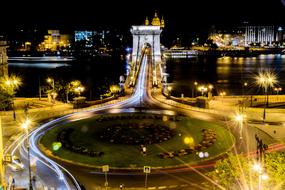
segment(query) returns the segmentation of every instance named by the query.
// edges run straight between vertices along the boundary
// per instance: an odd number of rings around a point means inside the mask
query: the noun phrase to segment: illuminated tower
[[[160,20],[156,11],[153,19],[152,18],[152,23],[150,23],[154,26],[160,26],[161,25]]]
[[[163,15],[161,19],[161,23],[160,27],[163,28],[165,27],[165,22],[163,17]]]
[[[147,16],[145,20],[145,25],[149,25],[149,21]]]
[[[7,77],[8,75],[8,63],[7,50],[7,46],[8,48],[6,41],[0,39],[0,77]]]

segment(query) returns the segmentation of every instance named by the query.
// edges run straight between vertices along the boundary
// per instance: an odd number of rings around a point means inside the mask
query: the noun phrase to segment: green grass
[[[106,164],[110,165],[112,167],[128,167],[131,165],[139,167],[146,165],[149,165],[154,167],[159,166],[167,166],[178,165],[188,163],[194,163],[202,160],[194,153],[180,157],[176,157],[172,159],[168,158],[163,159],[158,156],[158,153],[169,151],[176,151],[187,148],[183,141],[185,137],[191,136],[194,140],[195,144],[198,144],[202,139],[202,129],[214,129],[217,134],[217,141],[210,147],[203,151],[207,151],[211,157],[215,156],[228,150],[232,146],[234,139],[230,132],[219,125],[199,120],[181,117],[181,120],[176,122],[170,121],[165,121],[158,119],[142,119],[114,120],[99,122],[95,118],[84,120],[74,122],[57,127],[50,130],[41,138],[41,143],[54,153],[56,155],[65,159],[71,160],[78,162],[99,166]],[[173,138],[158,144],[147,145],[147,156],[141,156],[139,145],[117,144],[111,143],[98,138],[98,131],[109,125],[113,125],[120,122],[127,125],[131,123],[144,123],[142,122],[157,124],[174,128],[176,132]],[[73,133],[71,133],[70,138],[73,144],[80,145],[96,151],[100,151],[104,152],[104,155],[100,157],[92,157],[75,153],[63,148],[57,151],[52,151],[52,143],[57,141],[56,138],[58,133],[62,130],[67,128],[71,128],[75,129]]]

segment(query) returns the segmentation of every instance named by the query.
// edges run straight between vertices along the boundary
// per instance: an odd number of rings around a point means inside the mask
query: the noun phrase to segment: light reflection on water
[[[254,84],[254,76],[262,69],[269,69],[276,73],[280,87],[285,86],[285,55],[275,54],[277,55],[270,54],[268,55],[261,55],[254,57],[222,57],[218,58],[204,57],[199,57],[196,59],[185,59],[167,60],[167,73],[169,73],[169,81],[173,86],[172,94],[180,97],[182,93],[186,96],[190,97],[194,94],[199,94],[193,85],[195,81],[199,84],[210,84],[214,85],[213,91],[217,94],[221,91],[225,91],[231,95],[237,95],[242,93],[243,90],[245,94],[252,94],[263,93],[260,88]],[[243,86],[244,82],[248,83],[248,87]]]
[[[70,65],[71,64],[63,63],[41,63],[39,62],[35,63],[25,62],[27,63],[22,62],[19,62],[15,63],[10,63],[7,65],[15,67],[30,68],[36,68],[47,69],[51,69],[64,66],[65,67],[69,67]]]

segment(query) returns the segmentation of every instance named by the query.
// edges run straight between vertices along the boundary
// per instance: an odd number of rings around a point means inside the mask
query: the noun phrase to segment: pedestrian
[[[120,186],[120,190],[122,190],[124,186],[124,184],[120,184],[119,188]]]
[[[13,178],[12,180],[11,189],[14,190],[15,188],[15,179]]]

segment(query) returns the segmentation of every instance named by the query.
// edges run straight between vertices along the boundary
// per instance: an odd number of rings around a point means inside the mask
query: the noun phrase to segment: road
[[[62,123],[71,122],[92,117],[97,114],[105,114],[115,111],[120,113],[137,111],[137,109],[142,110],[154,111],[165,114],[182,114],[191,117],[205,120],[221,124],[233,132],[237,140],[235,151],[238,153],[246,153],[253,152],[256,147],[254,136],[257,133],[261,138],[265,138],[269,143],[272,143],[268,136],[254,128],[247,128],[245,125],[242,132],[243,139],[239,140],[239,128],[233,125],[233,122],[226,117],[215,114],[195,111],[188,109],[182,109],[178,106],[164,104],[152,96],[151,88],[152,69],[149,63],[148,55],[143,57],[134,93],[129,99],[109,105],[105,105],[99,108],[94,109],[71,114],[51,121],[40,126],[30,133],[30,144],[32,157],[36,158],[37,170],[37,177],[43,181],[48,187],[58,187],[62,189],[80,189],[79,184],[75,179],[85,186],[87,190],[99,189],[104,186],[105,177],[102,173],[98,173],[88,169],[71,166],[64,163],[58,164],[44,155],[37,146],[37,142],[47,129],[61,125]],[[200,162],[203,167],[199,168],[190,166],[184,169],[163,171],[150,174],[148,178],[148,187],[170,189],[203,189],[196,184],[208,179],[202,174],[210,169],[213,164],[206,162]],[[126,187],[144,187],[145,179],[145,174],[112,173],[108,175],[109,186],[118,188],[120,183],[124,183]],[[24,159],[27,154],[24,144],[25,137],[21,136],[16,142],[8,151],[12,152],[16,154],[21,154]],[[21,178],[27,174],[27,170],[13,175]]]

